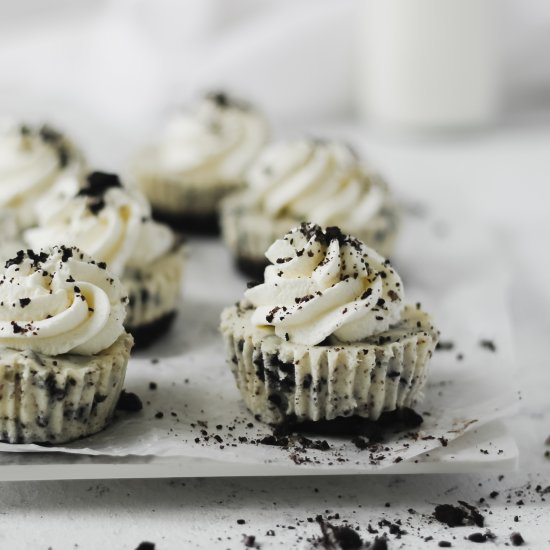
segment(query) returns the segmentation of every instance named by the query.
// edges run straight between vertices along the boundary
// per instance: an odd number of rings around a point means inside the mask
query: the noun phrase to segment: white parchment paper
[[[416,408],[424,417],[423,425],[409,433],[396,434],[374,449],[361,450],[348,439],[308,436],[315,440],[326,439],[331,449],[303,451],[300,443],[293,440],[284,448],[257,443],[272,431],[256,421],[243,405],[226,362],[218,326],[221,309],[241,297],[246,280],[233,270],[230,256],[221,243],[213,240],[192,240],[179,317],[170,333],[146,352],[137,353],[130,360],[125,389],[139,395],[145,405],[140,413],[120,413],[112,425],[97,435],[59,447],[0,444],[0,452],[56,452],[116,456],[138,455],[203,457],[223,461],[245,463],[295,464],[300,468],[326,469],[358,467],[370,470],[390,467],[395,463],[416,458],[482,425],[511,413],[516,408],[517,396],[511,376],[513,361],[513,338],[506,302],[507,283],[506,268],[492,254],[494,239],[483,227],[454,229],[452,225],[439,226],[429,217],[408,215],[394,263],[402,275],[409,302],[419,301],[432,313],[442,333],[441,342],[452,343],[452,348],[434,353],[424,401]],[[498,455],[501,449],[489,447],[483,453]],[[493,350],[481,341],[490,341],[497,348]]]

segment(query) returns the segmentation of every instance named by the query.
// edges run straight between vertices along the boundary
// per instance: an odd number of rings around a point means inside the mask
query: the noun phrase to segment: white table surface
[[[550,548],[550,507],[533,488],[536,484],[550,486],[550,460],[544,458],[545,440],[550,434],[550,369],[546,347],[550,330],[550,288],[547,274],[550,267],[550,253],[547,243],[550,227],[550,125],[504,128],[473,136],[461,135],[416,141],[367,132],[351,126],[338,125],[315,128],[317,134],[345,136],[360,144],[400,194],[424,204],[437,205],[439,201],[455,202],[457,209],[467,205],[468,216],[482,216],[500,231],[503,253],[508,259],[513,278],[509,301],[515,324],[518,365],[516,380],[523,396],[520,414],[507,422],[520,447],[520,469],[499,479],[499,474],[390,476],[157,480],[6,482],[0,484],[0,546],[5,548],[70,549],[135,549],[141,541],[155,542],[157,550],[185,548],[244,548],[243,535],[255,535],[262,548],[304,547],[305,538],[319,535],[319,526],[306,520],[319,514],[339,514],[338,525],[348,520],[367,541],[375,538],[366,531],[368,523],[375,527],[381,519],[402,519],[406,534],[399,539],[389,535],[389,548],[437,548],[438,540],[450,540],[455,548],[474,548],[478,545],[463,538],[481,528],[465,527],[450,530],[428,519],[437,503],[455,503],[459,498],[473,504],[486,497],[486,525],[497,537],[495,545],[504,546],[512,529],[521,532],[530,548]],[[92,156],[117,164],[108,139],[92,151]],[[496,499],[487,498],[492,490],[500,491]],[[276,532],[274,537],[265,535],[270,528]],[[423,542],[430,535],[435,540]],[[514,504],[522,498],[524,505]]]

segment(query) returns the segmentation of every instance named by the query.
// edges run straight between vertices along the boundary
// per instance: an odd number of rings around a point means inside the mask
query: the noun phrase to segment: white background
[[[76,2],[61,0],[20,0],[0,4],[0,96],[14,94],[35,100],[57,101],[62,108],[82,111],[92,119],[106,120],[131,130],[146,128],[167,109],[186,101],[204,89],[221,86],[236,90],[257,101],[275,118],[289,120],[349,116],[353,111],[354,83],[357,75],[354,48],[361,0],[87,0]],[[550,109],[550,68],[547,53],[550,49],[550,5],[544,0],[502,0],[496,4],[495,13],[500,31],[506,116],[520,116]],[[60,112],[54,115],[64,121],[65,115]],[[47,114],[38,105],[36,112]]]

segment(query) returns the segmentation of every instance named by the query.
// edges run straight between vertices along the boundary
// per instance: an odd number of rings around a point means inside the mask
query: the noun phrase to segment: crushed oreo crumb
[[[117,175],[98,171],[94,171],[87,176],[86,184],[79,190],[76,196],[79,197],[86,197],[87,201],[87,206],[93,214],[98,214],[105,206],[104,196],[107,191],[112,188],[122,187],[121,181]]]
[[[495,343],[491,340],[487,339],[484,339],[480,340],[480,346],[485,349],[492,352],[496,352],[496,347]]]
[[[475,532],[475,533],[470,534],[467,538],[469,541],[477,543],[484,543],[488,540],[487,535],[479,532]]]
[[[360,536],[354,529],[347,525],[337,526],[334,525],[325,520],[320,514],[315,519],[319,525],[322,534],[320,538],[316,539],[316,542],[322,545],[326,548],[340,548],[343,550],[358,550],[363,547],[363,542]]]
[[[479,527],[484,527],[484,516],[474,506],[470,505],[463,501],[458,501],[459,506],[448,504],[441,504],[436,506],[434,512],[434,517],[440,522],[445,524],[449,527],[455,527],[469,525],[475,525]]]
[[[436,345],[435,349],[438,351],[449,351],[454,349],[454,342],[450,341],[439,341]]]
[[[522,536],[519,532],[514,532],[510,535],[510,539],[512,546],[520,546],[524,545],[525,542]]]
[[[122,390],[116,406],[116,410],[127,412],[138,412],[143,409],[143,405],[141,400],[135,393],[129,392]]]

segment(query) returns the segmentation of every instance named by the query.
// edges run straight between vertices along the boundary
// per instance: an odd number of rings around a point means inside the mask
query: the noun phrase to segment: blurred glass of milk
[[[364,121],[412,129],[440,129],[482,126],[494,120],[500,108],[500,95],[498,27],[498,12],[496,0],[363,0],[359,22],[357,102],[360,114]]]

